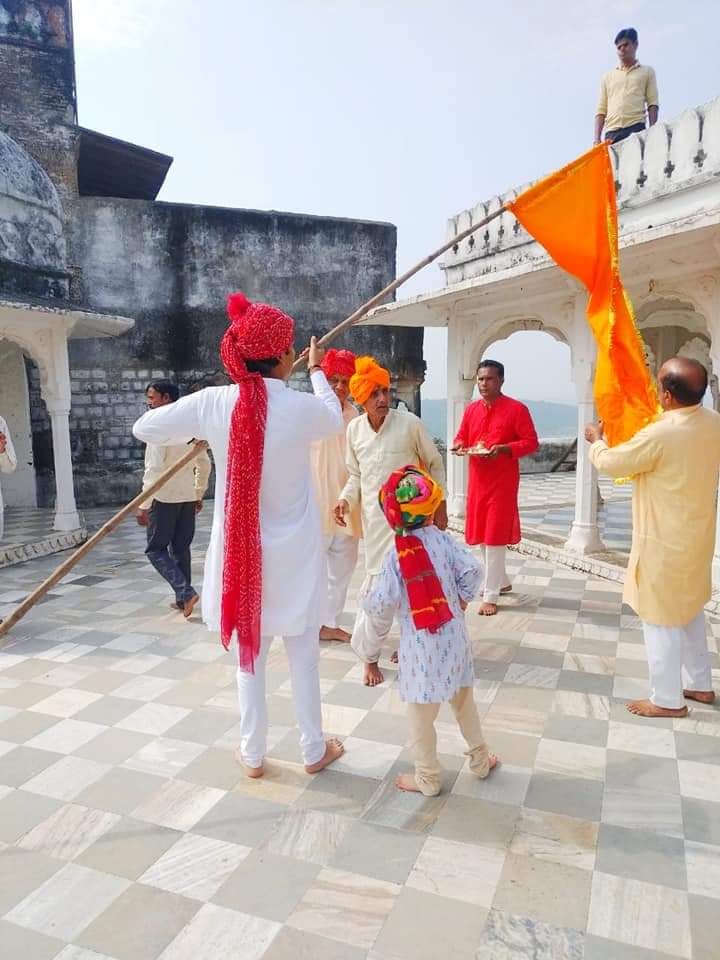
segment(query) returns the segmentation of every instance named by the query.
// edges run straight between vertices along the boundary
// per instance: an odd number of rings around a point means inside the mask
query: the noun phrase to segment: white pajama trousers
[[[712,691],[712,670],[707,644],[705,614],[702,610],[694,619],[684,626],[659,626],[643,622],[643,630],[649,669],[649,675],[651,691],[649,700],[657,706],[669,709],[679,709],[685,705],[683,693],[684,689],[696,691]]]
[[[375,662],[379,660],[381,650],[393,626],[394,614],[382,618],[378,617],[370,617],[363,608],[363,600],[372,591],[377,575],[368,574],[362,584],[358,596],[358,610],[352,633],[351,647],[358,657],[366,662]]]
[[[328,588],[327,619],[323,625],[330,628],[337,628],[344,609],[348,590],[358,559],[359,539],[345,534],[336,534],[324,536],[324,547],[327,560],[328,578]]]
[[[304,764],[309,765],[316,763],[324,756],[326,745],[322,724],[319,661],[318,626],[314,625],[302,635],[283,638],[288,659],[293,702],[300,735],[300,743]],[[273,641],[273,637],[263,637],[259,654],[255,662],[255,673],[251,674],[238,669],[237,674],[238,697],[240,713],[241,756],[248,766],[257,767],[262,765],[267,750],[268,717],[265,686],[267,656]]]
[[[510,586],[510,582],[505,568],[506,546],[480,545],[484,548],[485,581],[482,601],[489,603],[497,603],[502,589]]]

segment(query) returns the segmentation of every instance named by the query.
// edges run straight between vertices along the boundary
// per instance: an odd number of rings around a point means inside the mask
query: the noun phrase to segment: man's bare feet
[[[716,696],[715,691],[703,691],[683,690],[684,698],[689,699],[705,704],[710,704],[714,703]]]
[[[398,652],[397,650],[392,653],[392,654],[390,658],[391,663],[396,664],[398,664]]]
[[[327,742],[324,756],[317,763],[305,766],[306,773],[310,774],[314,774],[318,773],[341,757],[344,753],[344,747],[341,741],[335,738],[331,738]]]
[[[384,682],[384,676],[377,663],[366,663],[364,667],[363,676],[363,683],[368,686],[373,687]]]
[[[497,755],[490,753],[488,756],[488,774],[496,767],[499,762]]]
[[[497,614],[498,610],[497,604],[492,603],[488,602],[481,602],[479,609],[479,614],[482,616],[492,616]]]
[[[323,626],[321,628],[319,637],[321,641],[336,641],[349,643],[351,640],[351,634],[347,631],[339,627],[334,628]]]
[[[664,717],[677,718],[685,717],[689,711],[684,705],[682,708],[674,709],[665,708],[657,706],[648,699],[641,699],[643,700],[634,701],[627,704],[627,710],[633,714],[638,716],[660,718]]]
[[[396,778],[395,785],[398,789],[404,792],[416,792],[420,793],[422,792],[417,784],[416,779],[414,774],[399,774]]]
[[[262,764],[258,767],[250,767],[244,760],[239,749],[235,753],[235,758],[238,763],[243,769],[247,777],[251,779],[258,779],[264,776],[264,767]]]
[[[186,619],[190,618],[193,612],[194,608],[197,604],[199,602],[200,598],[198,594],[194,594],[189,600],[185,601],[183,609],[183,614]]]

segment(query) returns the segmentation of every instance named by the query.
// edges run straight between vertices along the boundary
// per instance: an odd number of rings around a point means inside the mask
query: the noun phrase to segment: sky
[[[591,146],[599,78],[616,63],[612,37],[623,26],[636,26],[640,36],[639,59],[656,68],[663,117],[671,118],[720,94],[717,63],[720,10],[717,0],[626,0],[507,0],[503,3],[472,0],[132,0],[73,0],[80,124],[172,155],[175,159],[158,199],[390,221],[398,227],[398,272],[403,271],[443,242],[448,216],[563,165]],[[507,391],[523,398],[574,402],[567,347],[541,333],[520,333],[492,347],[492,355],[508,365]],[[423,397],[445,396],[445,330],[426,330],[424,347],[428,368]],[[399,298],[444,286],[443,273],[433,264],[397,292]]]

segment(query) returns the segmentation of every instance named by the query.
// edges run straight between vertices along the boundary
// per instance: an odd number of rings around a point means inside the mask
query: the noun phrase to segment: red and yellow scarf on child
[[[407,588],[412,618],[417,629],[426,629],[434,634],[442,625],[454,619],[438,577],[423,542],[410,531],[426,524],[433,516],[443,499],[443,492],[428,473],[414,465],[408,465],[393,472],[379,492],[379,502],[389,524],[396,534],[395,541],[401,574]]]

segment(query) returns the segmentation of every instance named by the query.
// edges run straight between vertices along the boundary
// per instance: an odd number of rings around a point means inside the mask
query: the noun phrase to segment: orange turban
[[[380,366],[372,357],[366,356],[356,358],[355,371],[349,382],[349,387],[352,397],[360,406],[364,406],[374,391],[379,387],[390,389],[390,375],[388,371]]]

